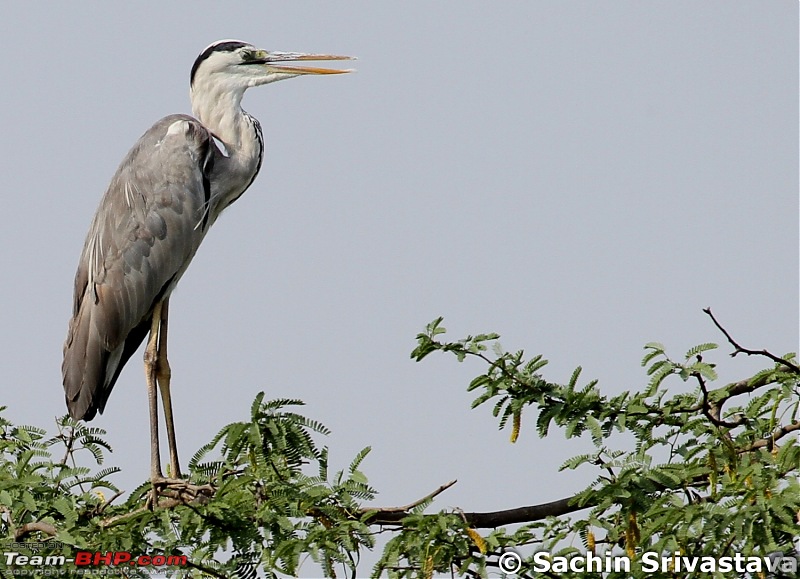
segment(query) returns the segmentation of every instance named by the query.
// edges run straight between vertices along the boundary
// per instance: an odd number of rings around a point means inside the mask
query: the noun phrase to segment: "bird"
[[[209,45],[196,58],[189,74],[192,115],[174,113],[159,120],[141,136],[121,162],[97,208],[87,234],[75,276],[72,315],[63,349],[62,378],[68,413],[73,419],[89,421],[103,411],[123,368],[149,334],[144,355],[150,422],[150,480],[167,480],[160,471],[157,381],[164,410],[170,457],[170,478],[181,479],[170,392],[171,371],[167,357],[167,333],[170,296],[217,218],[251,186],[263,164],[264,140],[260,122],[242,108],[241,101],[248,88],[305,75],[343,74],[353,70],[298,66],[292,62],[349,60],[353,57],[325,54],[268,51],[239,40],[220,40]]]

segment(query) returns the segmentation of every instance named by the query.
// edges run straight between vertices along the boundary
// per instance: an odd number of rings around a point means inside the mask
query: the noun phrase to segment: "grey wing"
[[[72,418],[89,420],[102,411],[122,368],[148,333],[154,305],[169,295],[195,253],[205,233],[210,195],[209,176],[218,151],[209,132],[197,120],[185,115],[172,115],[161,120],[145,133],[124,159],[101,201],[87,235],[75,280],[73,313],[64,347],[62,375],[68,409]]]

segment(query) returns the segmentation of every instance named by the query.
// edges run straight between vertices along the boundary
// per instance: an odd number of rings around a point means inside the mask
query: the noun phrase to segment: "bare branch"
[[[424,497],[404,506],[398,507],[371,507],[360,509],[359,514],[363,515],[371,513],[381,514],[400,513],[405,516],[414,508],[435,497],[443,492],[455,484],[458,480],[453,480],[442,485],[435,490]]]
[[[789,361],[774,355],[765,349],[761,350],[753,350],[745,348],[739,345],[717,320],[709,307],[702,309],[712,320],[715,325],[725,336],[728,341],[734,349],[734,352],[730,355],[734,357],[739,353],[743,353],[747,355],[758,355],[767,357],[776,363],[784,365],[796,374],[800,374],[800,367]]]
[[[595,506],[592,502],[581,505],[574,504],[576,497],[574,496],[542,504],[490,512],[463,512],[462,515],[469,526],[475,528],[494,528],[511,524],[531,522],[544,519],[550,516],[559,516]],[[390,511],[376,510],[374,515],[367,522],[371,525],[396,524],[409,514],[404,511]]]
[[[595,506],[592,502],[580,505],[575,504],[575,496],[541,504],[493,512],[465,512],[464,516],[470,525],[475,528],[494,528],[511,524],[537,521],[552,516],[560,516]]]

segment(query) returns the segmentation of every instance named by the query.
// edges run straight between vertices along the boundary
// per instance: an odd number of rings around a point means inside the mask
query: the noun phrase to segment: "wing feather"
[[[62,374],[68,408],[73,418],[89,420],[102,411],[121,369],[146,336],[155,304],[169,295],[191,260],[205,234],[205,227],[195,227],[201,222],[207,205],[209,170],[219,152],[210,133],[197,120],[185,115],[172,115],[159,121],[142,136],[120,165],[97,209],[86,239],[75,278],[73,314],[64,348]]]

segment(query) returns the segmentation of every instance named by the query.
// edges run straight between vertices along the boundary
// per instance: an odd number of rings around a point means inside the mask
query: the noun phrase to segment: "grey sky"
[[[50,427],[65,410],[60,379],[61,348],[69,318],[74,270],[91,216],[117,165],[140,134],[162,115],[189,111],[188,76],[193,59],[210,41],[236,37],[268,49],[357,55],[357,75],[292,80],[249,91],[243,105],[263,124],[268,156],[255,185],[218,221],[171,300],[170,349],[179,448],[184,462],[227,422],[244,419],[255,393],[305,399],[307,414],[331,427],[332,462],[343,467],[363,445],[375,448],[364,467],[384,504],[405,504],[452,478],[460,479],[438,504],[492,510],[562,498],[587,484],[582,472],[556,473],[558,464],[587,446],[555,436],[537,440],[530,415],[513,447],[484,408],[471,412],[465,386],[481,367],[438,357],[417,365],[408,359],[417,331],[440,314],[454,339],[471,332],[497,331],[505,347],[546,355],[550,380],[566,380],[576,364],[612,394],[645,382],[639,365],[644,342],[660,340],[678,355],[698,342],[722,340],[700,309],[708,305],[743,344],[782,352],[796,347],[798,335],[798,7],[791,1],[649,2],[269,3],[8,4],[0,20],[0,47],[4,55],[0,187],[4,204],[1,301],[4,305],[0,373],[11,420]],[[148,474],[146,398],[140,354],[130,361],[97,425],[107,429],[116,451],[109,462],[125,469],[116,482],[129,490]],[[719,354],[724,379],[739,379],[759,363]]]

